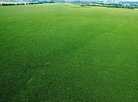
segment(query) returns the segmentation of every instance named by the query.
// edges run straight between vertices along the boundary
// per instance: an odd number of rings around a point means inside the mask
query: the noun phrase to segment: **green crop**
[[[138,98],[138,11],[127,9],[96,7],[82,7],[78,5],[68,4],[41,4],[43,5],[17,6],[0,7],[0,78],[0,101],[3,102],[137,102]]]

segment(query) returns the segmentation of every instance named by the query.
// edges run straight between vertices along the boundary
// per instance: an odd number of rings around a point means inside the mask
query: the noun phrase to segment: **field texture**
[[[0,98],[0,102],[138,102],[138,11],[126,9],[105,8],[99,7],[80,7],[79,5],[63,4],[46,4],[42,5],[0,7]]]

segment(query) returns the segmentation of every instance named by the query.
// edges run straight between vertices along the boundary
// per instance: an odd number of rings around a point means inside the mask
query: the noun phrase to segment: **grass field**
[[[107,8],[99,7],[80,7],[79,5],[63,4],[45,4],[43,5],[17,6],[0,7],[0,97],[1,95],[0,102],[137,102],[138,100],[138,11],[126,9]]]

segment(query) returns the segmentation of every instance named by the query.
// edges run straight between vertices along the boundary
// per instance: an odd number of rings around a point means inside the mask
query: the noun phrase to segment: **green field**
[[[0,102],[138,102],[138,11],[127,9],[108,8],[100,7],[82,7],[78,5],[64,4],[44,4],[43,5],[15,6],[0,7],[0,98]]]

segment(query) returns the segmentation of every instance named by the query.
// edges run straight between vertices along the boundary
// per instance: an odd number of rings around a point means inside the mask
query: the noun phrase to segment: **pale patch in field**
[[[138,11],[138,9],[133,9],[136,10]]]

